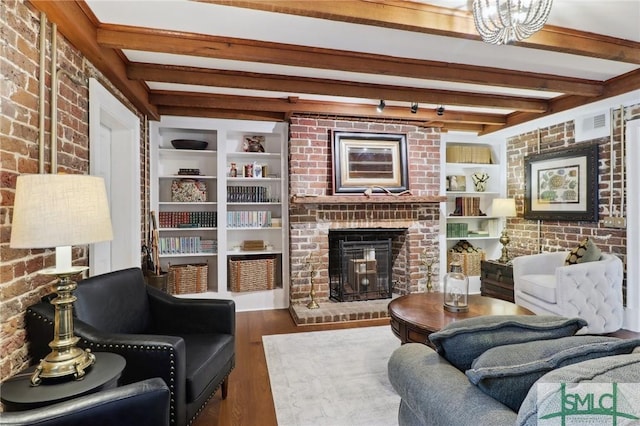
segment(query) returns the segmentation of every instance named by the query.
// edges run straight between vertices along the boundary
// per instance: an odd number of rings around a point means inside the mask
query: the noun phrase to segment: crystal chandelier
[[[473,13],[476,29],[485,42],[493,44],[507,44],[528,38],[543,27],[549,15],[553,0],[473,0]]]

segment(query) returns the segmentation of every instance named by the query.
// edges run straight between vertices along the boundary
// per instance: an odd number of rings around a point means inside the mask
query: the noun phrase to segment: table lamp
[[[493,216],[504,217],[516,217],[516,210],[515,199],[503,198],[497,198],[492,200],[492,212]],[[499,240],[502,245],[502,252],[501,256],[497,261],[501,263],[508,263],[509,259],[507,246],[510,241],[507,231],[506,224],[505,224]]]
[[[85,374],[85,369],[95,363],[95,356],[89,351],[75,347],[80,338],[74,336],[73,327],[73,303],[76,299],[73,292],[78,286],[70,277],[88,269],[84,266],[72,266],[71,245],[83,245],[110,240],[113,236],[107,197],[104,180],[99,177],[84,175],[60,174],[36,174],[17,177],[10,244],[10,248],[26,248],[31,249],[56,248],[56,267],[41,270],[41,274],[56,276],[58,280],[55,286],[57,297],[51,301],[55,308],[54,331],[53,340],[48,344],[52,350],[40,363],[31,377],[31,382],[34,386],[40,384],[41,379],[63,378],[69,375],[79,381]]]

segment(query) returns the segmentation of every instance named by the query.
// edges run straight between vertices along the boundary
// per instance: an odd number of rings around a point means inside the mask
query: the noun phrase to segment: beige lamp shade
[[[502,217],[513,217],[517,216],[516,209],[515,199],[505,198],[497,198],[492,200],[492,212],[493,216]]]
[[[49,248],[89,244],[113,239],[113,235],[107,196],[104,181],[101,177],[66,174],[35,174],[33,175],[22,175],[17,178],[10,244],[11,248]]]

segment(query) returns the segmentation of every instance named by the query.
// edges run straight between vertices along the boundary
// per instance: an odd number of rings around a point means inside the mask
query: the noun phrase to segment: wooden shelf
[[[291,199],[291,204],[381,204],[426,204],[443,202],[447,200],[447,196],[413,196],[373,195],[369,197],[362,195],[345,195],[323,196],[300,196],[294,195]]]

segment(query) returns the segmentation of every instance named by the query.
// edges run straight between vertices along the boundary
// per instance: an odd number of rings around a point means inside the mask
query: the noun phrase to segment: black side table
[[[30,377],[36,367],[35,365],[17,374],[0,385],[0,400],[3,404],[6,411],[22,411],[45,406],[64,401],[102,390],[116,387],[126,364],[125,360],[121,355],[104,352],[97,352],[95,364],[88,369],[83,379],[76,381],[71,378],[67,381],[49,381],[45,380],[38,386],[31,386]]]
[[[498,262],[494,260],[481,261],[481,295],[500,299],[514,303],[514,293],[513,268],[511,264],[506,264]]]

